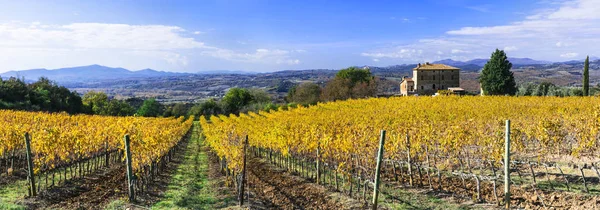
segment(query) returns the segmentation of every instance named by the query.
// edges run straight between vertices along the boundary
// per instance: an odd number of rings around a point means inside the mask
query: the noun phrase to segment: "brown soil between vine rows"
[[[21,202],[30,209],[101,209],[112,201],[119,200],[126,200],[128,196],[125,165],[121,163],[117,163],[108,168],[102,168],[91,174],[87,175],[82,179],[79,178],[71,180],[60,186],[41,193],[37,198],[27,198]],[[146,192],[140,194],[136,196],[136,203],[131,204],[126,207],[144,206],[148,206],[159,200],[166,189],[173,173],[182,161],[184,157],[182,152],[175,152],[173,156],[172,161],[165,165],[165,168],[156,176],[154,181],[149,184]],[[182,143],[176,151],[180,151],[186,147],[186,143]]]
[[[310,182],[304,179],[289,173],[268,163],[264,159],[252,158],[248,162],[248,182],[250,193],[250,203],[248,207],[251,209],[366,209],[363,203],[348,197],[339,193],[329,191],[324,187]]]
[[[562,191],[556,191],[536,189],[530,186],[511,186],[511,206],[515,208],[522,209],[600,209],[600,195]],[[471,203],[469,206],[475,207],[473,201],[476,196],[476,183],[474,179],[465,179],[464,186],[461,178],[443,176],[442,181],[442,190],[439,189],[438,178],[433,174],[431,180],[432,187],[436,190],[428,190],[427,194],[443,199],[450,200],[455,203]],[[429,188],[429,180],[425,173],[419,178],[418,174],[414,174],[414,187],[408,187],[408,174],[398,176],[399,180],[397,182],[391,171],[385,171],[388,173],[383,173],[383,177],[384,181],[387,185],[396,186],[400,189],[425,189]],[[492,183],[488,181],[481,181],[481,187],[480,192],[482,201],[481,204],[496,204],[499,199],[501,203],[503,199],[503,183],[500,182],[496,183],[496,193],[498,197],[494,196],[494,188]],[[488,208],[496,208],[500,209],[500,206],[492,205]]]

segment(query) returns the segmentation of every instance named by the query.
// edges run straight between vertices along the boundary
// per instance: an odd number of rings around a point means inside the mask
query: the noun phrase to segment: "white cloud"
[[[579,54],[577,53],[571,52],[569,53],[561,54],[560,57],[567,58],[573,58],[578,56]]]
[[[502,49],[506,52],[510,52],[518,50],[519,48],[515,46],[507,46]]]
[[[27,23],[14,22],[0,23],[0,64],[0,72],[18,69],[41,68],[59,68],[67,66],[98,64],[112,66],[118,66],[132,69],[151,68],[156,68],[168,70],[185,70],[190,63],[191,57],[195,60],[200,56],[207,56],[213,58],[219,58],[231,61],[289,65],[300,64],[299,60],[292,57],[288,51],[280,50],[259,49],[252,53],[246,53],[242,50],[225,49],[214,46],[209,46],[194,38],[185,36],[185,34],[200,34],[204,32],[196,31],[189,33],[184,29],[178,26],[156,25],[138,25],[95,23],[75,23],[63,25],[51,25],[38,22]]]
[[[380,60],[376,58],[371,59],[375,62],[379,62]]]
[[[198,31],[194,31],[193,34],[198,35],[203,34],[206,32]]]
[[[463,50],[457,49],[452,49],[451,52],[453,54],[460,54],[469,53],[471,52]]]
[[[500,25],[476,26],[469,26],[447,31],[445,35],[435,38],[418,40],[411,44],[397,45],[371,50],[361,55],[369,57],[392,52],[396,49],[408,48],[424,51],[421,55],[412,60],[397,57],[399,61],[414,62],[420,59],[434,60],[440,58],[463,59],[487,58],[494,49],[503,49],[508,52],[510,57],[529,57],[535,59],[559,61],[585,54],[594,54],[600,44],[600,5],[597,0],[559,0],[548,3],[540,3],[544,8],[536,9],[522,20]],[[443,57],[438,52],[451,52]],[[466,51],[471,53],[460,53]]]
[[[560,41],[555,44],[557,48],[558,47],[569,47],[575,45],[570,42],[575,42],[572,40],[569,42],[566,42]]]
[[[226,49],[219,49],[212,51],[204,51],[202,54],[231,61],[253,63],[268,63],[285,64],[292,65],[299,64],[301,60],[291,58],[290,52],[286,50],[276,49],[257,49],[251,53],[241,53],[234,51]]]
[[[548,15],[548,19],[552,19],[583,20],[596,20],[600,19],[600,6],[598,0],[581,0],[577,1],[571,1],[565,2],[563,6],[557,11],[553,13]]]
[[[412,49],[396,49],[389,52],[385,52],[385,53],[381,52],[377,53],[361,53],[362,56],[370,57],[379,59],[380,58],[398,58],[402,59],[409,58],[413,58],[420,57],[420,56],[423,52],[422,50]]]
[[[407,63],[410,62],[421,62],[444,59],[448,58],[456,60],[465,60],[469,59],[466,55],[471,53],[459,49],[475,48],[476,44],[456,42],[452,40],[444,39],[420,39],[417,43],[375,50],[371,52],[364,52],[360,54],[363,56],[373,58],[390,58],[398,62],[398,61]],[[445,52],[450,52],[447,54],[443,53]]]
[[[0,24],[0,47],[14,48],[19,47],[50,48],[85,49],[124,49],[147,50],[166,50],[181,49],[202,48],[206,47],[204,43],[179,35],[184,29],[174,26],[152,25],[137,25],[115,24],[91,23],[76,23],[65,25],[43,25],[39,23],[29,24],[36,27],[25,27],[28,24],[10,23],[8,24]]]

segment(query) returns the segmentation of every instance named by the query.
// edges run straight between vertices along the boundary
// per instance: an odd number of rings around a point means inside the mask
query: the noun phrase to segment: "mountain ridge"
[[[141,78],[182,76],[199,75],[242,75],[280,73],[284,73],[290,71],[297,71],[301,73],[304,71],[326,70],[324,69],[286,70],[271,72],[252,72],[240,70],[221,70],[205,71],[194,73],[188,73],[160,71],[148,68],[134,71],[118,67],[109,67],[96,64],[91,65],[53,69],[47,69],[43,68],[24,70],[16,70],[0,73],[0,77],[4,78],[13,77],[24,78],[28,81],[32,81],[36,80],[40,77],[46,77],[54,81],[61,83],[86,82],[96,81],[128,79]],[[466,72],[478,72],[485,64],[490,59],[474,59],[466,61],[460,61],[449,59],[443,59],[432,63],[439,63],[457,67]],[[555,62],[536,60],[529,58],[508,58],[515,68],[526,66],[572,65],[582,64],[583,60],[576,60],[561,62]],[[362,66],[371,68],[373,73],[380,73],[384,75],[396,72],[410,72],[418,64],[404,64],[385,66]],[[597,61],[597,57],[590,57],[591,61]]]
[[[119,79],[142,77],[180,76],[190,74],[188,73],[184,73],[160,71],[147,68],[145,69],[134,71],[119,67],[115,68],[95,64],[91,65],[53,69],[47,69],[43,68],[39,69],[21,70],[16,70],[5,72],[0,74],[3,78],[12,77],[24,78],[27,80],[36,80],[41,77],[46,77],[57,82],[72,81],[92,81],[96,80]]]

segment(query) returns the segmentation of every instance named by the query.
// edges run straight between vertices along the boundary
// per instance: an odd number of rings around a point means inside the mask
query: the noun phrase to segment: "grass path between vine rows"
[[[210,176],[210,171],[208,154],[208,150],[200,134],[201,132],[199,124],[195,121],[190,141],[185,152],[185,159],[173,175],[171,181],[163,198],[152,207],[154,209],[216,209],[223,208],[228,206],[235,205],[235,198],[228,193],[220,193],[218,179],[212,179]]]
[[[12,182],[0,187],[0,209],[15,210],[26,209],[26,206],[15,203],[20,199],[22,199],[27,192],[27,188],[25,187],[27,183],[25,180],[17,180],[19,181]]]

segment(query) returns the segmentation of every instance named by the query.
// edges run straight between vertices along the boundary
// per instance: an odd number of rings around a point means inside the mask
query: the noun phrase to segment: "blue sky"
[[[386,1],[268,1],[257,0],[237,1],[232,0],[196,1],[0,1],[0,71],[40,68],[52,68],[96,64],[137,70],[147,68],[170,71],[191,72],[216,70],[274,71],[278,70],[328,68],[337,69],[355,65],[369,65],[382,66],[449,59],[462,60],[488,57],[495,48],[503,49],[512,57],[527,57],[540,60],[559,61],[581,59],[587,55],[597,56],[596,52],[600,42],[600,0],[515,0],[493,1],[460,0]]]

